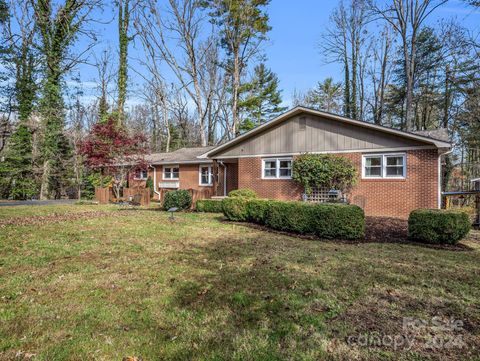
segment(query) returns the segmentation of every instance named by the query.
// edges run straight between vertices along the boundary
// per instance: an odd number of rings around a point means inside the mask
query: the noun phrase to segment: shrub
[[[314,187],[340,190],[344,192],[349,190],[356,182],[357,178],[357,172],[352,162],[345,157],[327,154],[304,154],[294,159],[292,167],[292,178],[305,188],[305,193],[310,194]]]
[[[248,219],[247,207],[248,199],[240,197],[236,198],[234,197],[232,198],[226,198],[222,200],[222,206],[223,212],[226,218],[231,221],[247,221]]]
[[[153,197],[155,193],[154,192],[154,183],[152,177],[149,176],[146,181],[146,188],[149,188],[150,190],[150,197]]]
[[[221,200],[203,199],[202,200],[198,200],[196,203],[196,211],[200,212],[217,213],[223,213],[222,202]]]
[[[471,227],[470,219],[466,213],[452,210],[424,209],[411,211],[408,222],[408,234],[410,239],[422,242],[436,244],[455,244],[467,235]]]
[[[299,202],[290,202],[256,199],[234,198],[227,198],[223,200],[223,212],[227,219],[235,221],[249,221],[265,225],[277,230],[305,234],[314,234],[321,238],[356,239],[362,239],[365,235],[365,219],[363,210],[358,206],[342,204],[314,204]]]
[[[365,217],[363,209],[355,205],[351,205],[334,203],[327,203],[325,204],[318,204],[313,207],[311,217],[312,215],[312,225],[313,233],[320,237],[332,239],[333,238],[353,240],[356,239],[361,239],[365,237]]]
[[[244,198],[257,198],[257,196],[256,192],[250,189],[246,188],[244,189],[233,190],[229,192],[228,197],[235,198],[241,197]]]
[[[263,199],[249,199],[247,203],[247,215],[248,221],[254,222],[260,224],[265,224],[266,220],[266,216],[268,211],[271,206],[275,201],[271,200]]]
[[[174,191],[166,192],[163,203],[163,208],[166,210],[175,207],[181,210],[187,209],[191,207],[192,202],[192,198],[188,190],[176,190]]]
[[[306,203],[296,202],[276,202],[271,204],[268,211],[267,211],[265,224],[270,227],[277,230],[293,232],[302,234],[309,233],[313,233],[312,222],[312,210],[315,205]]]

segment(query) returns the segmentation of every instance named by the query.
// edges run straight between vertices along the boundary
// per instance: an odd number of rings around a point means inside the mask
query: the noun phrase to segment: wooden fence
[[[123,196],[126,201],[129,201],[135,197],[136,194],[141,195],[140,201],[140,205],[144,206],[148,206],[150,203],[150,199],[151,197],[149,188],[124,188],[123,191]]]
[[[121,199],[117,200],[114,196],[111,188],[101,188],[97,187],[95,190],[95,198],[99,204],[107,204],[111,202],[122,201],[128,202],[133,200],[133,199],[137,194],[141,196],[139,200],[140,205],[144,206],[148,206],[150,203],[150,188],[123,188],[123,196]]]
[[[110,200],[110,188],[104,188],[96,187],[95,190],[95,198],[98,202],[100,204],[108,204]]]

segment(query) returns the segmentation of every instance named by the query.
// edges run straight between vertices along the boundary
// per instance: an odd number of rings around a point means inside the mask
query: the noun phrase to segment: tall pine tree
[[[33,197],[38,190],[33,169],[33,138],[30,119],[35,104],[37,87],[35,82],[36,66],[34,51],[32,45],[34,31],[33,27],[29,27],[22,23],[22,34],[17,42],[5,41],[9,45],[2,49],[3,58],[13,70],[15,77],[12,97],[13,101],[12,111],[17,115],[17,123],[15,129],[9,139],[3,161],[0,165],[0,175],[2,179],[0,186],[3,197],[18,199],[25,199]],[[5,22],[9,21],[8,8],[0,3],[2,15],[0,21]],[[5,36],[11,39],[11,35],[6,32]]]
[[[287,108],[281,106],[282,101],[281,92],[278,88],[279,82],[277,75],[264,66],[266,65],[262,63],[255,67],[253,78],[250,82],[243,85],[240,90],[240,95],[244,94],[239,103],[239,109],[246,115],[240,127],[241,131],[247,131],[269,120],[285,110]]]

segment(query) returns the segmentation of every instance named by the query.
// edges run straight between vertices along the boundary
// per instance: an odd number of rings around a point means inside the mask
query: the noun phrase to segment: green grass
[[[234,360],[405,359],[477,359],[480,346],[480,243],[472,239],[462,242],[472,250],[466,251],[439,250],[418,245],[379,243],[358,244],[304,240],[222,221],[220,215],[191,213],[177,214],[173,224],[166,213],[153,210],[121,210],[111,206],[61,206],[51,207],[0,207],[0,219],[27,217],[22,226],[7,225],[0,229],[0,360],[9,360],[26,352],[35,354],[34,360],[120,360],[126,356],[140,356],[145,360]],[[353,335],[401,335],[403,316],[430,319],[435,316],[463,320],[463,330],[459,333],[466,346],[430,350],[418,345],[409,350],[394,351],[391,347],[365,347],[348,345],[347,338]],[[98,211],[108,211],[100,216],[66,220],[64,216],[74,212]],[[63,214],[60,221],[51,218],[40,224],[26,224],[37,215]],[[416,335],[421,338],[428,337],[428,332]]]

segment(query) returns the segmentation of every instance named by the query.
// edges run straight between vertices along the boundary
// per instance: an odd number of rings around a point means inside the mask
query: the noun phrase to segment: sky
[[[266,56],[266,65],[278,75],[285,105],[290,105],[292,95],[295,90],[304,91],[314,86],[319,81],[331,76],[338,81],[342,81],[342,72],[340,66],[333,64],[325,64],[324,58],[319,49],[320,36],[329,25],[329,17],[333,9],[338,5],[338,1],[332,0],[272,0],[267,9],[272,29],[268,35],[270,39],[262,45]],[[450,0],[447,4],[438,9],[429,20],[430,25],[443,19],[455,18],[475,35],[480,35],[480,11],[467,6],[462,0]],[[108,7],[102,14],[98,13],[97,17],[107,20],[114,19],[108,23],[95,25],[99,36],[99,43],[93,50],[99,54],[107,46],[113,49],[116,57],[117,45],[117,26],[114,9]],[[82,64],[78,69],[85,88],[86,96],[93,96],[97,72],[94,67]],[[141,57],[140,42],[130,47],[130,66],[136,69],[140,69],[135,59]],[[130,69],[129,73],[131,85],[130,89],[142,92],[141,78]],[[130,105],[139,102],[136,92],[131,92],[129,98]],[[80,42],[77,46],[79,50],[84,44]]]

